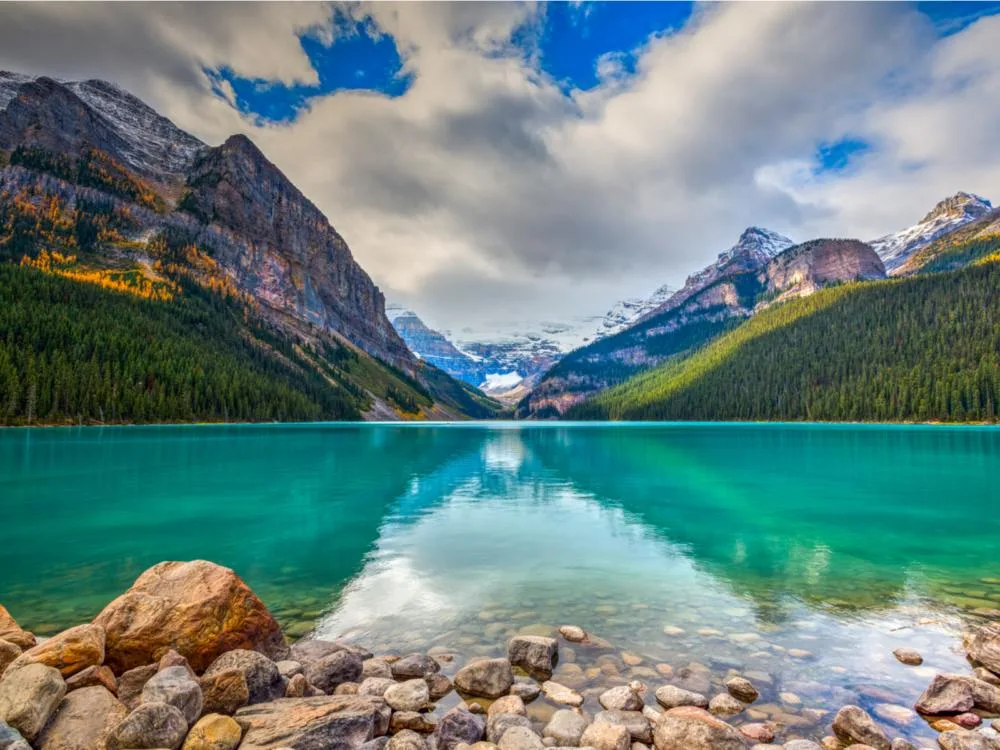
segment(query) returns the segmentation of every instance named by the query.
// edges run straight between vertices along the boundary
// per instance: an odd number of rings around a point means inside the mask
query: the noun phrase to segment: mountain
[[[457,348],[441,333],[428,327],[413,311],[397,305],[387,304],[386,311],[389,320],[411,350],[421,359],[434,365],[450,375],[476,387],[482,386],[486,381],[486,373],[483,364]]]
[[[934,240],[912,253],[909,258],[895,269],[895,274],[901,276],[955,270],[1000,252],[1000,209],[994,209],[980,218],[967,222]]]
[[[627,328],[664,303],[677,291],[668,285],[663,285],[654,291],[648,298],[631,298],[617,302],[605,315],[595,333],[594,338],[599,339],[616,334]]]
[[[489,413],[490,403],[473,390],[441,378],[444,374],[413,356],[385,315],[383,295],[353,257],[349,247],[324,216],[248,138],[238,134],[213,148],[181,130],[129,93],[102,81],[66,82],[0,72],[0,260],[19,262],[37,271],[167,304],[177,304],[194,294],[189,281],[243,309],[245,336],[280,359],[283,347],[297,349],[306,360],[332,387],[347,389],[359,413],[384,418],[433,415],[442,418]]]
[[[567,410],[568,419],[889,421],[997,421],[1000,410],[1000,255],[954,271],[894,280],[840,285],[766,309],[688,357],[668,363],[625,382]]]
[[[960,192],[941,201],[918,223],[901,231],[883,236],[869,243],[883,261],[890,274],[896,275],[913,255],[939,238],[952,232],[991,213],[993,209],[989,200],[970,193]]]

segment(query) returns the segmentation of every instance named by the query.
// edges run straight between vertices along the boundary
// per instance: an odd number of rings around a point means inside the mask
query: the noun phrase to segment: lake
[[[488,424],[437,425],[287,425],[0,430],[0,600],[24,626],[46,635],[90,619],[149,566],[161,560],[208,559],[232,567],[255,589],[291,634],[349,637],[378,652],[449,646],[464,656],[502,653],[506,639],[518,632],[548,632],[560,624],[577,624],[613,644],[597,652],[564,647],[556,679],[584,690],[592,710],[602,687],[638,677],[654,688],[674,678],[721,681],[731,669],[752,673],[765,693],[754,709],[791,725],[788,736],[818,737],[828,731],[830,712],[849,702],[910,706],[936,671],[967,671],[959,641],[965,626],[1000,610],[1000,429],[971,427],[703,424]],[[935,736],[922,720],[897,713],[891,733],[916,739]],[[890,651],[906,644],[925,656],[922,668],[899,665]],[[536,719],[552,707],[538,702]]]

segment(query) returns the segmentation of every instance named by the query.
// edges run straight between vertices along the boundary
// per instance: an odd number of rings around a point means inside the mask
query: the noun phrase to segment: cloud
[[[802,240],[818,233],[867,237],[907,225],[947,193],[961,188],[1000,196],[996,132],[1000,121],[999,17],[985,17],[941,40],[928,18],[899,3],[738,3],[701,5],[682,29],[652,37],[633,52],[634,72],[623,69],[615,54],[593,62],[602,71],[595,89],[566,91],[540,68],[536,45],[545,7],[510,3],[381,3],[337,8],[394,39],[411,85],[397,98],[364,91],[318,93],[289,124],[254,123],[237,112],[202,71],[227,67],[241,77],[286,83],[314,83],[318,78],[298,39],[307,33],[336,43],[335,8],[324,4],[9,4],[0,6],[0,66],[73,78],[99,76],[116,80],[201,137],[217,143],[232,131],[246,132],[327,214],[386,293],[414,307],[432,324],[456,329],[499,317],[548,319],[601,311],[618,298],[645,293],[667,281],[676,284],[733,242],[745,225],[760,224]],[[870,144],[835,173],[816,168],[816,148],[847,139]]]

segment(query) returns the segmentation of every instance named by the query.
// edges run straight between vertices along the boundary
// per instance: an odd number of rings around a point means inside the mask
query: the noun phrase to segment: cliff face
[[[386,311],[393,326],[406,343],[409,348],[423,360],[475,387],[479,387],[484,383],[486,374],[482,363],[475,360],[460,350],[441,333],[428,327],[415,313],[407,309],[390,307]]]
[[[810,294],[825,286],[852,281],[866,281],[886,278],[885,266],[870,245],[856,240],[818,239],[796,246],[775,257],[758,276],[764,288],[764,297],[782,299]]]

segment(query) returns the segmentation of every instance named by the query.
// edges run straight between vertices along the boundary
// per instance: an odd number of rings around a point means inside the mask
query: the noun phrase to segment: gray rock
[[[381,658],[377,657],[363,661],[361,678],[365,679],[371,677],[385,678],[392,679],[393,675],[389,663]]]
[[[703,709],[691,706],[683,706],[667,710],[654,728],[654,743],[657,750],[745,750],[746,745],[740,733],[734,728]]]
[[[725,685],[730,695],[738,700],[748,704],[757,700],[759,696],[759,692],[755,686],[746,678],[737,676],[726,681]]]
[[[486,728],[486,739],[491,742],[499,744],[504,734],[510,729],[514,727],[525,727],[530,728],[531,724],[529,720],[525,715],[513,713],[496,713],[488,717]]]
[[[35,743],[38,750],[91,750],[105,747],[112,730],[127,716],[128,712],[124,705],[102,685],[83,688],[67,693],[59,705],[54,715],[41,732]]]
[[[383,697],[393,710],[404,711],[419,711],[425,707],[430,699],[428,686],[424,679],[417,678],[394,684],[385,690]]]
[[[159,749],[176,750],[181,746],[188,731],[188,725],[183,715],[176,707],[163,703],[144,703],[137,708],[112,730],[107,743],[108,750],[136,750]]]
[[[511,728],[504,733],[498,744],[499,750],[543,750],[544,746],[541,739],[528,727],[517,726]]]
[[[884,731],[877,725],[868,713],[858,706],[849,705],[840,709],[835,716],[832,726],[834,733],[841,742],[849,745],[853,743],[869,745],[877,750],[890,750],[890,742]]]
[[[282,660],[275,663],[280,675],[287,679],[291,679],[294,675],[303,673],[304,669],[303,665],[300,662],[292,660]]]
[[[510,694],[519,696],[525,703],[529,703],[535,700],[541,694],[541,688],[535,681],[517,680],[511,687]]]
[[[998,750],[1000,743],[996,742],[977,732],[963,729],[945,731],[938,736],[938,743],[943,750]]]
[[[397,683],[390,678],[372,677],[363,680],[359,687],[358,693],[362,695],[383,696],[388,689]]]
[[[591,718],[588,714],[571,709],[560,709],[555,711],[543,730],[543,737],[556,739],[558,746],[578,746],[584,731],[591,722]]]
[[[530,673],[547,678],[551,675],[558,661],[558,642],[553,638],[543,636],[527,635],[520,635],[513,638],[509,641],[507,651],[508,659],[513,666],[521,667]]]
[[[726,717],[733,716],[740,713],[744,710],[745,705],[728,693],[720,693],[712,698],[709,703],[709,711],[716,716]]]
[[[890,750],[919,750],[914,744],[903,738],[897,738],[891,741]]]
[[[387,746],[387,750],[426,750],[426,743],[423,737],[415,731],[409,730],[402,730],[394,735],[389,740]]]
[[[441,719],[433,735],[438,750],[455,750],[455,746],[460,743],[472,744],[482,739],[485,728],[485,720],[480,716],[456,708],[446,714]]]
[[[360,679],[362,672],[362,660],[358,655],[346,650],[339,650],[331,653],[305,665],[304,674],[309,683],[328,694],[333,693],[338,685],[348,682],[356,682]]]
[[[390,738],[386,736],[381,737],[369,741],[361,745],[357,750],[385,750]]]
[[[280,747],[288,747],[297,750],[353,750],[388,731],[391,711],[385,702],[376,696],[342,695],[286,699],[243,707],[234,717],[245,731],[239,750],[273,750]]]
[[[505,713],[510,713],[524,715],[528,715],[523,700],[518,696],[508,694],[493,701],[490,705],[487,711],[487,716],[491,717],[496,714]]]
[[[200,686],[191,676],[190,670],[183,666],[174,666],[163,669],[146,682],[142,692],[141,703],[165,703],[179,709],[190,727],[201,716],[204,700]]]
[[[284,696],[285,686],[275,662],[258,652],[246,650],[233,650],[219,656],[204,673],[203,678],[208,678],[232,670],[238,670],[244,675],[249,694],[248,704],[267,702]]]
[[[629,686],[625,685],[611,688],[603,692],[599,697],[599,702],[603,708],[608,710],[631,711],[641,711],[643,704],[643,698],[634,690]]]
[[[596,721],[587,727],[582,736],[580,742],[582,746],[593,747],[599,750],[631,750],[631,735],[626,727],[605,722]]]
[[[4,721],[0,721],[0,750],[31,750],[30,746],[20,733],[11,727]]]
[[[626,727],[633,741],[645,744],[653,743],[653,733],[651,723],[641,711],[621,710],[607,710],[598,713],[595,718],[595,722],[603,722]]]
[[[423,678],[440,671],[440,664],[434,659],[425,653],[413,653],[403,657],[389,665],[393,677],[398,679],[409,678]]]
[[[346,651],[354,654],[363,660],[372,658],[372,653],[363,648],[340,642],[313,639],[300,641],[293,645],[290,650],[290,659],[299,662],[304,666],[310,663],[314,662],[339,651]]]
[[[29,663],[12,672],[6,673],[0,683],[0,721],[4,721],[30,742],[35,738],[45,725],[66,693],[66,685],[58,670],[39,663]]]
[[[704,695],[711,690],[711,671],[701,665],[688,665],[675,671],[674,681],[677,686],[685,690],[695,693]]]
[[[655,697],[658,703],[666,709],[671,709],[683,706],[695,706],[701,708],[707,708],[709,704],[708,698],[705,695],[684,689],[673,685],[667,685],[659,688],[655,691]]]
[[[425,678],[428,687],[431,700],[437,701],[452,691],[453,687],[451,680],[446,676],[440,673],[436,673]]]
[[[126,707],[130,711],[135,709],[141,701],[141,694],[146,682],[159,671],[156,664],[149,664],[126,671],[118,679],[118,689],[117,694],[118,698]]]
[[[465,665],[454,677],[454,684],[464,694],[489,698],[497,698],[508,693],[513,683],[513,674],[511,664],[507,659],[477,659]]]

